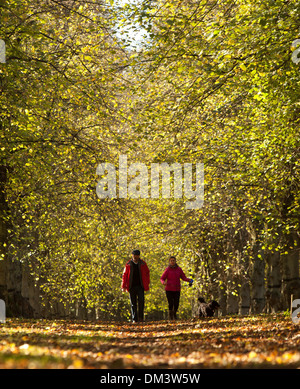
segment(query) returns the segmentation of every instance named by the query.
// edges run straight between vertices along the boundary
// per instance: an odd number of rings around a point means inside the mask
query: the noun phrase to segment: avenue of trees
[[[161,318],[162,312],[167,310],[164,290],[159,279],[168,262],[169,255],[175,255],[187,276],[195,280],[193,288],[182,286],[181,315],[192,316],[198,296],[219,300],[222,315],[273,312],[289,309],[291,296],[300,299],[299,256],[300,192],[299,188],[300,62],[292,59],[295,39],[300,38],[300,3],[296,0],[143,0],[125,3],[102,0],[5,0],[0,2],[0,37],[6,44],[6,63],[0,63],[0,298],[5,300],[8,315],[33,317],[128,318],[128,297],[120,288],[123,268],[133,248],[139,248],[151,271],[151,290],[146,296],[146,310],[149,318]],[[185,199],[97,198],[96,187],[99,177],[95,171],[100,162],[109,162],[118,167],[119,155],[126,155],[129,163],[140,162],[150,167],[152,163],[204,163],[204,205],[199,209],[185,209]],[[132,25],[143,38],[136,42]]]

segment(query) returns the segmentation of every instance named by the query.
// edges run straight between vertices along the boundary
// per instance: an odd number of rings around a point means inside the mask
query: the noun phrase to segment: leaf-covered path
[[[283,315],[260,315],[258,316],[231,317],[171,322],[165,321],[147,322],[143,324],[95,322],[80,321],[7,319],[6,323],[0,325],[0,368],[118,368],[275,368],[300,368],[300,325],[294,325],[290,318]]]

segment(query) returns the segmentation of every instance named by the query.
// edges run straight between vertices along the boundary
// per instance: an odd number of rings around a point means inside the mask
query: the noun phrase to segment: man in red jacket
[[[123,273],[122,278],[122,283],[121,287],[124,292],[127,291],[129,292],[130,296],[132,319],[133,322],[140,322],[144,320],[144,291],[149,291],[150,278],[150,274],[149,269],[145,261],[140,258],[140,250],[132,250],[132,259],[126,263]]]

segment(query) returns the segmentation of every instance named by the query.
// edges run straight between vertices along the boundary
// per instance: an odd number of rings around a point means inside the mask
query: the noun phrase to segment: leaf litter
[[[134,324],[126,322],[117,322],[23,319],[9,319],[0,325],[0,368],[72,369],[89,368],[214,368],[300,368],[300,327],[292,322],[291,318],[282,314],[271,315],[241,316],[202,319],[180,320],[175,322],[157,321]]]

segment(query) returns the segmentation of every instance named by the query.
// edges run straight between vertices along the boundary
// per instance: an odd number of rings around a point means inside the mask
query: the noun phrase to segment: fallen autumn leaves
[[[84,321],[7,319],[6,323],[0,325],[0,368],[140,368],[300,368],[300,327],[293,324],[290,318],[283,315],[258,315],[256,316],[214,318],[210,319],[170,322],[164,321],[148,322],[141,324],[133,324],[118,322],[90,322]]]

